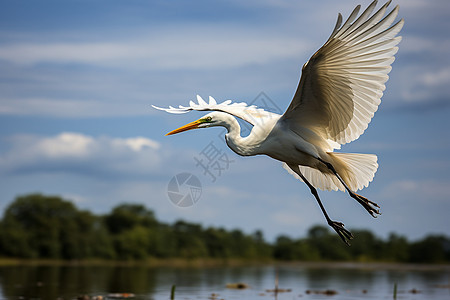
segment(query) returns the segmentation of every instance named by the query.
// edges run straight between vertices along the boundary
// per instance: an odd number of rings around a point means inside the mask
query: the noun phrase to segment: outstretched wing
[[[219,111],[223,112],[228,113],[248,122],[253,125],[259,124],[263,123],[266,118],[272,118],[279,117],[278,114],[266,111],[263,109],[258,108],[254,105],[248,105],[243,102],[238,103],[227,100],[221,103],[217,103],[213,97],[209,96],[209,103],[205,102],[198,94],[197,96],[198,105],[194,101],[190,101],[189,106],[181,106],[181,105],[177,108],[170,106],[167,108],[162,108],[152,105],[153,108],[171,113],[178,114],[185,113],[193,110],[202,111]]]
[[[398,5],[390,13],[384,16],[390,1],[381,7],[377,12],[370,17],[378,1],[374,1],[356,20],[360,7],[356,7],[342,27],[342,17],[340,13],[335,28],[327,41],[310,59],[302,68],[302,74],[298,88],[290,105],[281,120],[289,124],[290,128],[295,131],[298,127],[309,128],[324,138],[343,144],[350,142],[358,138],[368,126],[380,102],[395,54],[399,50],[396,46],[401,40],[400,36],[396,37],[403,25],[403,19],[392,25],[398,13]]]

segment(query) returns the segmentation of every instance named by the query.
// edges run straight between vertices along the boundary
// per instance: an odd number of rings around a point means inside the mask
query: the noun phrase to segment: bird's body
[[[281,115],[272,114],[270,119],[266,119],[262,125],[255,124],[248,136],[244,137],[240,135],[241,130],[239,124],[234,117],[228,114],[220,112],[214,112],[204,117],[210,116],[220,120],[224,123],[217,126],[224,126],[228,131],[225,136],[225,140],[230,149],[239,155],[244,156],[265,155],[285,163],[285,167],[289,170],[286,166],[296,166],[307,167],[314,170],[318,170],[322,175],[327,175],[332,182],[322,183],[316,183],[315,186],[325,189],[344,189],[343,185],[339,183],[337,179],[333,181],[334,177],[333,173],[323,162],[332,164],[346,184],[354,190],[360,189],[354,182],[355,180],[364,181],[363,185],[367,186],[372,179],[377,167],[376,163],[372,164],[372,170],[367,177],[354,178],[351,173],[356,171],[352,171],[348,165],[342,161],[343,157],[350,155],[354,158],[357,157],[361,160],[367,160],[376,162],[376,156],[364,154],[353,154],[332,152],[333,148],[332,144],[307,128],[298,128],[294,131],[289,128],[289,124],[286,124]]]
[[[315,144],[309,142],[300,135],[299,135],[285,127],[288,126],[279,120],[281,116],[276,116],[262,126],[254,125],[250,134],[244,138],[240,136],[240,128],[237,122],[233,123],[225,137],[228,146],[236,153],[242,156],[266,155],[280,161],[288,163],[302,165],[311,167],[315,167],[316,161],[314,158],[319,156],[319,151],[322,152],[320,147],[316,147]],[[310,135],[314,136],[318,139],[320,138],[310,131]]]
[[[345,229],[342,223],[333,221],[328,217],[315,188],[326,190],[347,190],[350,196],[356,200],[374,217],[379,214],[378,205],[354,192],[370,185],[378,166],[376,155],[333,152],[342,145],[357,139],[366,129],[379,105],[394,57],[401,38],[396,36],[403,25],[403,19],[392,26],[398,12],[398,6],[384,17],[389,1],[371,16],[377,1],[375,1],[356,19],[360,6],[355,8],[343,26],[340,13],[333,32],[327,41],[302,68],[302,74],[297,90],[291,103],[283,115],[272,113],[244,103],[233,103],[229,100],[218,104],[211,96],[208,103],[197,95],[198,104],[191,101],[188,107],[181,106],[177,108],[170,107],[166,109],[154,107],[172,113],[184,113],[191,110],[206,111],[213,111],[200,119],[168,133],[168,135],[192,129],[219,126],[225,127],[228,131],[225,136],[226,144],[236,153],[242,156],[265,155],[282,162],[285,169],[290,173],[307,184],[318,203],[328,223],[347,244],[352,237],[351,233]],[[240,127],[235,116],[253,125],[251,132],[248,136],[242,138]]]

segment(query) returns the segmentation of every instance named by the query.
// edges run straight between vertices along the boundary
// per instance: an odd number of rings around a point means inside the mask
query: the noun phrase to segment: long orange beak
[[[175,134],[186,131],[194,129],[196,129],[200,126],[199,125],[203,123],[202,119],[200,119],[185,125],[166,134],[166,136]]]

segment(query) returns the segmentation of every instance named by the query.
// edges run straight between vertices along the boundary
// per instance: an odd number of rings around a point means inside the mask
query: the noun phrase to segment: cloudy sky
[[[4,209],[16,196],[34,192],[63,196],[74,201],[80,207],[102,214],[123,201],[143,203],[153,210],[161,221],[171,222],[180,219],[228,228],[240,228],[248,232],[261,228],[269,241],[281,233],[302,238],[310,226],[325,223],[317,204],[306,186],[287,173],[279,163],[266,157],[240,158],[223,144],[223,130],[215,128],[166,137],[165,133],[201,116],[198,112],[181,115],[171,115],[151,108],[151,104],[162,106],[186,104],[198,94],[206,98],[210,95],[221,101],[228,99],[255,103],[281,113],[288,106],[297,86],[301,66],[326,40],[333,29],[338,11],[347,17],[356,4],[368,5],[370,1],[360,0],[336,1],[155,1],[17,1],[2,2],[0,12],[0,210]],[[331,218],[344,222],[347,228],[367,228],[385,238],[392,231],[416,240],[430,233],[450,233],[450,160],[448,156],[450,149],[450,5],[448,0],[394,0],[394,5],[400,4],[400,14],[406,22],[401,34],[403,38],[380,108],[366,132],[356,141],[341,148],[346,152],[377,153],[380,166],[374,181],[360,193],[381,205],[382,215],[373,220],[362,207],[343,192],[320,192]],[[196,204],[187,208],[176,207],[168,198],[168,185],[174,175],[187,172],[198,178],[202,185],[201,197]],[[211,149],[217,151],[216,167],[206,172],[199,163]],[[179,193],[186,193],[190,190],[183,185]]]

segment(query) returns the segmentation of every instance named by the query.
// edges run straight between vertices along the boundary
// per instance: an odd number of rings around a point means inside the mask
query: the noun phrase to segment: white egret
[[[198,103],[190,102],[189,106],[162,108],[152,107],[172,113],[184,113],[192,110],[212,112],[197,120],[168,133],[169,135],[197,128],[220,126],[227,128],[225,137],[227,145],[239,155],[248,156],[264,154],[282,162],[285,169],[306,184],[316,199],[328,223],[338,234],[346,244],[353,237],[343,224],[330,219],[319,197],[316,188],[324,190],[345,190],[375,218],[379,213],[379,205],[354,192],[370,185],[378,166],[376,155],[367,154],[338,153],[333,151],[342,145],[355,140],[365,131],[379,105],[385,86],[401,37],[397,36],[404,23],[403,19],[392,25],[398,14],[398,5],[385,16],[389,1],[373,14],[377,1],[373,1],[359,17],[360,4],[355,8],[342,26],[342,15],[338,13],[338,18],[332,34],[322,47],[303,66],[300,81],[292,101],[284,114],[280,115],[243,103],[232,103],[231,99],[218,104],[211,96],[208,103],[197,95]],[[235,116],[253,125],[251,132],[247,137],[240,136],[240,127]]]

